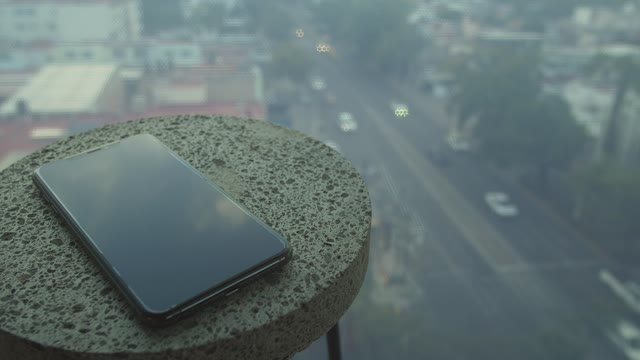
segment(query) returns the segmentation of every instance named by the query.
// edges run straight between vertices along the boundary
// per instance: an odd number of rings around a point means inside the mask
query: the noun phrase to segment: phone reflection
[[[210,232],[214,229],[218,229],[227,228],[231,231],[236,231],[246,225],[248,221],[248,214],[229,199],[223,196],[209,197],[198,196],[195,193],[190,204],[185,218],[190,220],[192,224],[192,232],[205,233]],[[210,191],[218,191],[211,189]]]

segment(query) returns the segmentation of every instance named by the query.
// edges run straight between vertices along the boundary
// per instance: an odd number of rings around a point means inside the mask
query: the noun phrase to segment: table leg
[[[341,351],[339,331],[338,323],[336,323],[329,331],[326,335],[328,351],[328,356],[329,360],[341,360]]]

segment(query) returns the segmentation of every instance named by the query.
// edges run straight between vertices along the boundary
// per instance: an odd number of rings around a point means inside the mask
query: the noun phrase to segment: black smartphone
[[[248,281],[289,260],[290,248],[287,240],[246,209],[218,186],[191,166],[152,135],[140,134],[63,159],[40,166],[33,174],[35,184],[62,217],[136,310],[142,320],[152,325],[164,325],[184,316],[200,305],[217,297],[231,294]]]

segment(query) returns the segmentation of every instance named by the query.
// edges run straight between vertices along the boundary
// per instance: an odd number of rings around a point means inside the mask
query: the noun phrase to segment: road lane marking
[[[541,213],[547,216],[559,226],[569,233],[576,239],[583,243],[595,256],[599,256],[602,260],[612,261],[611,257],[607,254],[597,242],[585,235],[565,218],[558,213],[550,204],[542,199],[525,186],[520,183],[509,178],[498,174],[496,170],[492,168],[486,169],[491,171],[503,180],[520,190],[521,193],[528,198],[528,201],[539,209]],[[415,106],[425,114],[431,114],[436,113],[436,116],[428,116],[428,119],[434,124],[441,129],[446,130],[454,121],[448,118],[452,117],[441,104],[442,101],[430,96],[426,96],[419,98],[411,91],[393,82],[389,82],[390,86],[394,89],[394,92],[399,93],[410,101],[412,107]]]
[[[409,174],[413,173],[426,191],[439,206],[451,223],[457,226],[463,237],[489,267],[498,270],[500,266],[526,263],[509,242],[490,225],[472,204],[431,165],[399,131],[392,127],[366,102],[364,97],[354,83],[346,83],[341,88],[353,98],[352,105],[360,105],[370,118],[371,126],[377,126],[376,131],[382,135],[382,143],[387,147],[381,150],[394,153],[408,170]],[[524,312],[529,312],[532,321],[536,321],[540,314],[533,311],[542,307],[552,307],[564,293],[534,272],[524,272],[515,277],[506,275],[500,277],[504,283],[520,301],[523,305]],[[471,276],[460,268],[460,261],[454,261],[449,251],[441,244],[449,239],[430,238],[426,240],[441,256],[463,286],[467,288],[470,295],[483,293],[484,289],[474,282]],[[473,297],[478,304],[491,308],[490,299],[483,297]],[[318,63],[328,73],[337,71],[327,62]],[[342,78],[347,74],[341,74]]]
[[[637,284],[633,283],[629,284],[624,283],[617,279],[612,273],[605,269],[602,269],[599,274],[600,280],[608,286],[614,294],[620,298],[626,305],[636,313],[640,314],[640,292]]]
[[[463,196],[460,192],[456,189],[431,165],[419,153],[398,131],[390,126],[379,116],[377,112],[360,97],[359,101],[372,121],[385,136],[397,156],[403,161],[421,184],[426,192],[430,194],[444,212],[446,217],[456,226],[471,247],[474,248],[483,261],[491,267],[495,273],[501,274],[500,268],[509,265],[526,265],[527,263],[505,238],[494,229]],[[550,286],[549,282],[539,277],[538,273],[524,272],[516,279],[509,276],[500,276],[503,281],[525,306],[534,322],[540,320],[533,309],[546,306],[552,307],[558,298],[552,295],[563,294],[556,289]],[[475,284],[462,273],[460,277],[468,288],[473,289]],[[455,263],[452,268],[457,269]]]
[[[411,213],[405,202],[401,198],[399,192],[395,183],[392,177],[384,165],[381,165],[381,172],[383,176],[386,185],[388,189],[391,193],[397,205],[408,215]]]
[[[389,142],[401,159],[403,159],[427,192],[433,196],[448,217],[457,227],[486,263],[495,268],[501,265],[523,263],[522,259],[501,235],[496,231],[479,215],[475,211],[471,206],[447,180],[430,167],[425,160],[420,157],[418,151],[409,146],[400,134],[394,129],[387,125],[371,107],[363,103],[364,109],[370,117],[388,138]]]

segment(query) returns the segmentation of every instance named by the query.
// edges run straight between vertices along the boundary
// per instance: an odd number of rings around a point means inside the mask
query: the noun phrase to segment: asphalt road
[[[609,269],[625,284],[639,277],[632,271],[616,267],[594,244],[584,239],[521,188],[502,177],[487,165],[467,154],[452,154],[452,164],[445,168],[432,164],[425,155],[428,149],[441,142],[445,135],[439,113],[416,93],[409,97],[381,79],[364,74],[349,58],[315,53],[316,40],[309,34],[302,42],[316,60],[314,72],[325,80],[328,89],[322,91],[300,90],[309,94],[312,103],[295,107],[292,126],[320,140],[338,142],[342,153],[364,174],[372,196],[375,217],[385,224],[373,231],[369,274],[360,295],[341,323],[345,357],[353,359],[419,358],[470,359],[625,359],[624,346],[616,345],[610,336],[621,319],[640,325],[640,317],[599,276],[601,269]],[[485,205],[482,195],[491,189],[509,192],[521,211],[519,218],[506,221],[496,216]],[[344,134],[337,125],[338,113],[350,112],[358,123],[357,131]],[[390,99],[398,99],[408,105],[411,116],[397,119],[389,107]],[[304,359],[324,358],[323,346],[319,343],[295,358]],[[336,99],[332,104],[327,102],[327,94]]]

